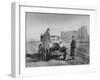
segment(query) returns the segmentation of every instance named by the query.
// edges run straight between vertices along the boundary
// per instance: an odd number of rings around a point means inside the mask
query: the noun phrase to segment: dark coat
[[[71,43],[71,48],[76,48],[76,40],[72,40]]]
[[[70,56],[74,57],[76,45],[76,40],[72,40],[71,43],[71,51]]]

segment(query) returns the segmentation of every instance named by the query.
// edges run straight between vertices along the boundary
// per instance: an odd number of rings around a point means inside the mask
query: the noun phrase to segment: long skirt
[[[71,48],[70,56],[73,57],[75,56],[75,48]]]

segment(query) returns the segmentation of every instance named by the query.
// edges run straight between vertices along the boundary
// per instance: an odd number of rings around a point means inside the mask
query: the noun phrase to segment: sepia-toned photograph
[[[89,46],[90,40],[89,36],[90,37],[89,31],[90,25],[90,17],[89,15],[75,14],[69,14],[47,13],[29,12],[25,12],[25,67],[33,67],[50,66],[56,66],[79,65],[88,65],[90,62],[90,55],[89,51],[90,47]]]

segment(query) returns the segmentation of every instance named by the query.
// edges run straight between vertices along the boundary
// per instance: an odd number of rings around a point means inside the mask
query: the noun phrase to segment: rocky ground
[[[65,46],[69,49],[67,51],[68,53],[66,57],[66,60],[63,60],[51,59],[48,61],[44,61],[37,55],[35,55],[35,51],[33,49],[32,47],[31,53],[33,53],[34,52],[33,57],[32,55],[30,59],[30,57],[26,57],[26,67],[32,67],[47,66],[53,66],[68,65],[78,65],[89,64],[90,61],[89,56],[90,56],[89,51],[89,43],[77,43],[77,47],[75,53],[75,59],[73,60],[71,60],[70,53],[70,47],[69,45],[68,47],[69,43],[65,44],[68,46]],[[39,58],[36,58],[37,57]]]
[[[84,58],[80,57],[79,57],[76,55],[74,60],[70,59],[70,58],[67,54],[66,59],[67,60],[62,60],[50,59],[49,61],[45,61],[33,59],[27,59],[26,63],[26,67],[34,67],[47,66],[54,66],[67,65],[76,65],[89,64],[86,59],[84,61]]]

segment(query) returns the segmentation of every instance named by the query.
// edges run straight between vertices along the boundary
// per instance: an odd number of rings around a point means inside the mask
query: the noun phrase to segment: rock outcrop
[[[72,35],[74,35],[77,41],[80,42],[89,42],[89,35],[87,31],[87,28],[84,26],[80,28],[76,31],[62,31],[61,34],[61,40],[65,42],[70,42],[72,38]]]

